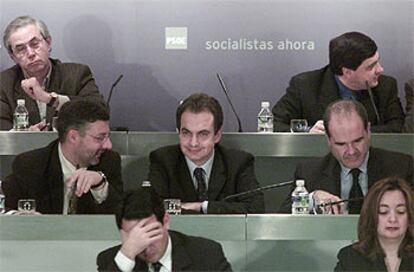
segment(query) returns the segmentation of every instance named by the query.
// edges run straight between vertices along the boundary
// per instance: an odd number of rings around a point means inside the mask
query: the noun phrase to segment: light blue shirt
[[[353,169],[350,169],[340,164],[341,168],[340,178],[341,180],[341,196],[340,194],[341,199],[348,199],[353,182],[352,178],[352,174],[349,172]],[[361,188],[362,192],[364,196],[367,194],[368,190],[368,179],[367,166],[369,157],[369,153],[368,151],[364,160],[360,166],[359,169],[361,171],[358,182]],[[346,206],[347,208],[347,204],[346,202]]]
[[[206,185],[206,189],[208,190],[209,180],[211,173],[213,163],[214,159],[214,150],[213,148],[213,153],[212,155],[203,165],[199,166],[192,162],[189,158],[185,157],[188,168],[191,174],[192,179],[194,187],[197,191],[198,187],[198,184],[194,174],[194,170],[197,168],[203,168],[205,177],[204,175]],[[203,201],[202,204],[202,211],[203,213],[207,213],[208,203],[208,201]]]

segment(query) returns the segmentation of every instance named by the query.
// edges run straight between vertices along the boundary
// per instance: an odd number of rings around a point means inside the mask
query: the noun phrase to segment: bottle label
[[[28,128],[29,124],[28,119],[28,114],[26,113],[15,113],[14,116],[14,125],[15,129],[24,129]]]

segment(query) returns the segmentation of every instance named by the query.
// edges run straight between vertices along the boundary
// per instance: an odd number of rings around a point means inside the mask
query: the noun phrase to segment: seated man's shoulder
[[[57,141],[53,141],[46,146],[39,148],[27,151],[17,155],[15,161],[20,161],[33,160],[33,163],[36,163],[36,161],[43,163],[44,163],[43,158],[44,160],[45,156],[49,156],[54,148],[57,148],[58,143]],[[33,158],[37,158],[34,161]]]
[[[307,83],[315,81],[317,82],[321,81],[323,77],[328,76],[333,77],[333,74],[329,68],[329,66],[325,66],[325,67],[319,69],[308,71],[302,72],[293,76],[291,80],[292,82],[303,83]]]
[[[62,62],[58,59],[51,59],[52,64],[56,67],[63,73],[68,72],[72,72],[78,70],[82,71],[85,70],[90,70],[88,65],[83,64],[79,63],[67,62]]]
[[[373,157],[374,156],[375,156],[387,161],[399,163],[402,162],[399,160],[404,159],[402,160],[412,161],[413,159],[414,158],[410,155],[403,153],[389,150],[378,148],[371,148],[370,151]]]
[[[16,65],[13,66],[4,70],[0,73],[0,81],[2,85],[15,84],[15,81],[16,79],[19,75],[20,74],[22,78],[22,76],[21,69]]]
[[[121,245],[117,245],[106,249],[100,252],[97,256],[97,262],[98,266],[100,269],[104,269],[108,267],[108,264],[112,264],[114,261],[114,259],[121,247]]]

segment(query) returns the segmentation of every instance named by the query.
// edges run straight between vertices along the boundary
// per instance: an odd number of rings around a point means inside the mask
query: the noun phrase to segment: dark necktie
[[[198,193],[199,201],[201,201],[202,202],[207,200],[207,193],[205,180],[204,175],[204,170],[201,168],[196,168],[194,171],[194,175],[196,179],[198,187]]]
[[[159,262],[155,262],[157,263],[152,263],[152,264],[154,271],[155,272],[159,272],[162,266],[163,265]]]
[[[350,199],[361,198],[363,198],[363,194],[360,186],[358,180],[359,182],[359,176],[361,171],[357,168],[355,168],[350,171],[352,175],[352,185],[349,196]],[[363,200],[361,199],[362,200],[358,200],[350,201],[348,204],[348,210],[349,214],[359,214],[362,206]]]

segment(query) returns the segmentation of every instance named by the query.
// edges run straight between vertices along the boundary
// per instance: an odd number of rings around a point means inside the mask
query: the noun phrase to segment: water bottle
[[[17,106],[14,112],[14,125],[13,127],[15,131],[23,131],[28,130],[29,126],[29,114],[25,106],[25,100],[23,99],[18,99],[17,102]]]
[[[300,215],[305,214],[309,214],[309,194],[304,185],[305,185],[305,181],[303,180],[296,180],[296,187],[291,196],[292,202],[292,214]]]
[[[270,103],[267,101],[262,101],[261,104],[261,109],[258,115],[258,126],[257,131],[260,132],[273,132],[273,115],[269,107],[270,107]]]
[[[3,214],[5,211],[5,196],[2,189],[2,182],[0,179],[0,214]]]

